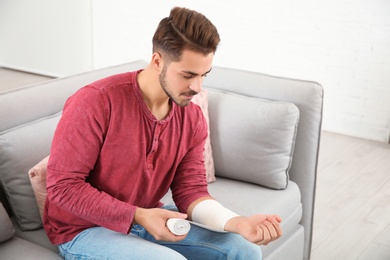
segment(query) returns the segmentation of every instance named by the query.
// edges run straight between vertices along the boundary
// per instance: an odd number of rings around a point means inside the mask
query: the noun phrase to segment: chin
[[[178,102],[174,100],[173,101],[174,103],[181,107],[185,107],[189,105],[191,102],[191,100],[186,100],[179,102]]]

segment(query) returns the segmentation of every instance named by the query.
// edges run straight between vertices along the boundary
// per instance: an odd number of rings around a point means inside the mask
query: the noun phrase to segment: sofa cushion
[[[11,220],[13,224],[15,229],[15,232],[14,236],[31,242],[37,245],[41,246],[50,250],[54,252],[58,252],[58,248],[57,246],[52,244],[49,239],[44,229],[42,228],[34,230],[28,231],[22,231],[17,223],[15,218],[11,216]]]
[[[14,215],[19,225],[22,230],[32,230],[42,227],[42,223],[37,205],[27,172],[30,168],[49,154],[51,142],[56,126],[62,113],[57,114],[34,121],[5,131],[0,133],[0,176],[4,191],[9,201]]]
[[[5,209],[2,204],[1,202],[0,204],[0,243],[9,239],[12,237],[15,231],[13,227],[12,223]]]
[[[49,158],[51,156],[47,156],[36,165],[28,171],[28,173],[33,190],[39,210],[40,215],[42,220],[43,218],[43,213],[45,200],[47,195],[46,184],[47,167]]]
[[[22,259],[33,259],[46,260],[63,259],[59,254],[43,247],[36,244],[14,236],[14,237],[6,242],[0,243],[0,253],[1,259],[15,259],[13,260]]]
[[[208,136],[206,140],[205,147],[204,155],[205,159],[206,177],[208,182],[210,183],[215,181],[215,173],[214,162],[212,154],[212,149],[210,139],[210,127],[208,109],[208,92],[205,88],[201,92],[193,97],[192,102],[200,106],[201,109],[206,120],[208,127]]]
[[[236,213],[240,215],[249,216],[256,214],[278,214],[282,219],[281,223],[283,232],[286,235],[293,231],[300,222],[302,218],[302,207],[300,190],[298,186],[295,182],[291,181],[286,189],[280,190],[271,189],[254,184],[220,177],[217,177],[217,181],[209,185],[209,190],[210,194],[223,205]]]
[[[213,152],[216,174],[218,176],[249,182],[275,189],[285,189],[288,184],[288,172],[291,165],[299,116],[299,110],[294,104],[249,97],[209,88],[209,97],[210,135]]]
[[[217,176],[217,180],[214,182],[209,184],[209,189],[210,195],[214,197],[218,201],[227,208],[240,215],[247,216],[258,214],[278,214],[282,219],[281,223],[284,236],[288,236],[295,231],[302,218],[302,207],[300,190],[298,186],[295,182],[291,181],[286,189],[280,190],[271,189],[254,184],[220,177]],[[173,204],[171,191],[169,191],[162,200],[165,205]]]

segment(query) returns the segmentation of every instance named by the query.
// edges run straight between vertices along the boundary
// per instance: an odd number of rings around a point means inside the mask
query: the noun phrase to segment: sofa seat
[[[274,213],[282,216],[282,227],[284,236],[280,241],[291,238],[295,236],[303,236],[303,228],[299,225],[302,215],[301,195],[297,184],[290,180],[288,187],[284,190],[274,190],[262,187],[258,185],[247,183],[220,177],[218,177],[217,181],[209,184],[209,191],[218,201],[225,205],[230,205],[229,208],[242,215],[251,215],[261,213]],[[16,236],[25,240],[33,242],[54,252],[58,252],[58,248],[50,243],[43,229],[31,231],[21,231],[13,218],[15,230],[16,228]],[[162,200],[164,204],[173,204],[170,191]],[[268,246],[263,248],[264,254],[268,254],[268,252],[274,252],[273,243]],[[300,241],[301,238],[293,238]]]
[[[217,181],[209,184],[209,193],[223,205],[229,205],[229,208],[238,214],[247,216],[261,213],[266,214],[277,214],[281,216],[282,220],[282,228],[285,235],[295,230],[301,221],[302,213],[301,195],[297,184],[290,180],[288,187],[284,190],[274,190],[262,187],[254,184],[242,182],[238,182],[234,180],[218,177]],[[165,204],[174,204],[169,191],[161,201]]]
[[[34,260],[37,259],[63,259],[59,254],[48,249],[42,247],[36,244],[15,236],[10,239],[0,244],[0,251],[1,259],[13,260],[28,259]]]
[[[276,214],[281,215],[283,232],[287,233],[298,225],[301,220],[302,214],[302,209],[300,192],[298,187],[294,182],[290,181],[288,187],[284,190],[274,190],[257,185],[224,178],[218,177],[217,181],[209,184],[209,192],[214,197],[223,205],[229,205],[229,208],[238,214],[247,216],[261,213],[268,214]]]
[[[259,185],[218,177],[216,182],[209,184],[209,193],[224,205],[229,205],[229,208],[239,214],[247,216],[260,213],[269,214],[278,214],[282,219],[282,226],[283,236],[279,239],[266,246],[262,246],[263,256],[269,259],[285,259],[283,255],[284,250],[280,247],[283,245],[290,247],[287,251],[291,252],[291,259],[303,259],[302,253],[299,249],[303,244],[304,239],[303,228],[300,224],[302,216],[302,208],[300,191],[296,183],[290,180],[286,189],[282,190],[275,190],[259,186]]]
[[[217,177],[216,181],[209,184],[209,193],[223,205],[229,205],[229,208],[238,214],[247,216],[261,213],[268,214],[277,214],[281,216],[282,222],[283,237],[267,246],[263,247],[263,254],[266,256],[272,253],[277,253],[278,243],[282,244],[299,245],[303,244],[303,227],[299,224],[302,217],[302,208],[300,191],[296,183],[290,180],[287,188],[283,190],[273,190],[268,188],[262,187],[258,185],[220,177]],[[172,196],[169,191],[161,201],[165,204],[173,204]],[[291,259],[302,259],[301,255],[299,257]],[[290,243],[286,243],[286,240],[291,240]],[[303,252],[297,252],[299,255]]]
[[[46,234],[44,229],[42,228],[30,231],[22,231],[16,221],[14,217],[11,217],[12,222],[15,229],[15,236],[34,243],[49,250],[54,252],[58,252],[58,248],[50,242]]]

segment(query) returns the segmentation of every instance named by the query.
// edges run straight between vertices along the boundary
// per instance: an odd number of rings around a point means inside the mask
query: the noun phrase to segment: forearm
[[[226,230],[226,224],[232,219],[238,217],[238,215],[232,211],[226,208],[221,204],[212,198],[210,197],[204,197],[197,200],[191,204],[188,210],[190,216],[193,221],[210,227],[218,230],[235,232],[236,230],[230,228]]]
[[[69,175],[78,175],[74,173],[72,174],[61,174],[62,178],[56,178],[53,184],[53,177],[49,177],[47,190],[48,194],[48,207],[57,207],[68,212],[73,216],[89,222],[92,224],[105,227],[109,229],[124,233],[128,232],[134,217],[136,207],[130,204],[118,200],[106,193],[99,191],[83,180],[77,180],[77,178],[70,178]],[[49,171],[48,176],[52,175],[53,171]]]
[[[215,230],[225,231],[237,233],[241,235],[250,242],[260,245],[266,245],[270,242],[278,238],[282,235],[281,225],[280,227],[281,218],[276,215],[268,215],[260,214],[249,216],[240,216],[226,208],[216,201],[209,197],[203,197],[192,203],[188,210],[193,221],[209,227]]]
[[[197,205],[201,202],[205,200],[211,199],[215,199],[210,196],[204,196],[206,197],[202,197],[196,200],[190,204],[187,210],[187,214],[189,219],[192,220],[192,215],[193,211],[196,206]]]

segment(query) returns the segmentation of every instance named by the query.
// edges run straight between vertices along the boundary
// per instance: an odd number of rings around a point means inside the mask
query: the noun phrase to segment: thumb
[[[281,223],[282,221],[281,217],[277,215],[268,215],[267,218],[267,220],[271,222],[274,218],[277,222]]]

